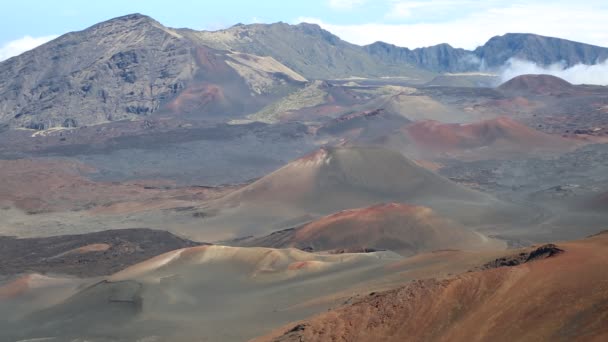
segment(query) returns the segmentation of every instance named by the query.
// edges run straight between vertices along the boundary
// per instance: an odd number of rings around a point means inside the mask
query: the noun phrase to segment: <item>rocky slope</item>
[[[567,341],[571,340],[600,341],[608,338],[608,327],[604,323],[608,316],[608,292],[604,284],[608,278],[606,263],[608,235],[602,234],[584,240],[560,244],[561,252],[554,246],[544,246],[529,253],[539,256],[511,267],[501,267],[463,274],[451,279],[415,281],[401,288],[383,293],[373,293],[353,304],[325,313],[306,321],[289,325],[276,334],[256,341],[470,341],[531,341],[546,340]],[[547,249],[555,250],[556,254],[547,254]]]
[[[15,127],[38,129],[61,126],[72,127],[126,119],[135,119],[163,110],[179,114],[193,114],[198,116],[233,115],[261,107],[277,96],[281,96],[302,85],[307,80],[270,57],[261,57],[215,50],[198,44],[177,32],[144,15],[132,14],[103,22],[81,31],[66,34],[50,42],[0,64],[0,123]]]

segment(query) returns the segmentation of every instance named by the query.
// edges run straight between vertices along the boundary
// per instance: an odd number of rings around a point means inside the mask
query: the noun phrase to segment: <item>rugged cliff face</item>
[[[379,60],[387,63],[396,64],[408,63],[427,70],[438,72],[455,72],[475,70],[479,70],[479,59],[470,51],[453,47],[448,44],[442,44],[429,47],[414,49],[412,50],[405,48],[382,42],[377,42],[363,47],[367,52]]]

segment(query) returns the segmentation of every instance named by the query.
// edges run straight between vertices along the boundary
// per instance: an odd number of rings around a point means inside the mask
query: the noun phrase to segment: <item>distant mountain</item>
[[[608,58],[608,49],[559,39],[526,34],[509,34],[494,38],[474,51],[454,48],[447,44],[411,50],[380,42],[365,46],[352,45],[314,24],[290,25],[286,23],[238,25],[220,31],[200,31],[168,28],[151,18],[140,14],[132,14],[102,22],[82,31],[68,33],[44,45],[0,63],[0,127],[41,129],[90,125],[119,120],[135,120],[153,113],[165,113],[169,115],[186,115],[192,118],[221,121],[240,118],[255,113],[291,93],[304,87],[308,81],[358,77],[376,78],[385,77],[399,77],[420,84],[436,79],[437,73],[475,71],[483,67],[490,69],[500,66],[512,56],[543,64],[562,61],[567,65],[582,63],[590,64]]]
[[[360,46],[346,42],[315,24],[302,23],[297,25],[291,25],[279,22],[272,24],[254,24],[248,25],[238,24],[224,30],[214,31],[196,31],[188,29],[179,30],[180,34],[197,40],[202,44],[221,50],[233,50],[263,56],[270,56],[308,78],[319,79],[343,78],[357,76],[365,77],[394,76],[406,76],[416,78],[430,78],[430,73],[420,70],[409,61],[399,61],[399,63],[386,63],[377,59]]]
[[[365,46],[364,49],[381,61],[394,64],[407,63],[428,70],[438,72],[458,72],[477,71],[481,69],[487,69],[491,70],[503,66],[510,58],[516,58],[533,62],[544,66],[556,63],[564,63],[566,67],[578,64],[594,64],[608,59],[608,48],[601,47],[557,38],[548,37],[532,34],[520,34],[511,33],[501,36],[496,36],[492,38],[485,44],[472,51],[452,47],[448,44],[444,44],[412,50],[382,42],[378,42]]]
[[[441,44],[423,48],[411,49],[381,42],[360,46],[346,42],[315,24],[302,23],[297,25],[276,23],[268,24],[236,25],[224,30],[214,31],[197,31],[186,29],[178,30],[182,34],[198,39],[201,43],[217,49],[234,50],[264,56],[271,56],[304,76],[317,79],[340,78],[352,76],[408,76],[421,79],[429,77],[428,72],[464,72],[477,71],[481,68],[493,69],[501,66],[511,58],[519,58],[543,65],[563,62],[567,67],[578,63],[592,64],[608,59],[608,48],[532,34],[517,34],[511,33],[491,38],[486,44],[472,51],[453,47],[448,44]]]
[[[377,42],[370,45],[364,46],[363,49],[380,61],[397,65],[404,63],[408,63],[429,70],[437,72],[453,72],[475,70],[479,69],[479,59],[470,51],[458,48],[454,48],[448,44],[444,44],[411,50],[407,48],[397,46],[382,42]]]
[[[484,45],[474,50],[474,54],[485,62],[487,67],[497,67],[502,65],[511,58],[516,58],[533,62],[542,65],[548,65],[556,63],[563,63],[567,66],[572,66],[578,64],[595,64],[608,59],[608,48],[591,45],[562,39],[531,34],[514,33],[510,33],[502,36],[496,36],[492,38]]]

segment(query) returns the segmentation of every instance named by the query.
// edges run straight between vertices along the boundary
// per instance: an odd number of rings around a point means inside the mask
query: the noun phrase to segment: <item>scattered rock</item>
[[[482,270],[503,267],[510,267],[534,261],[545,259],[556,255],[565,252],[554,244],[546,244],[529,251],[525,252],[521,252],[517,254],[509,256],[498,258],[490,262],[485,264],[478,269]]]

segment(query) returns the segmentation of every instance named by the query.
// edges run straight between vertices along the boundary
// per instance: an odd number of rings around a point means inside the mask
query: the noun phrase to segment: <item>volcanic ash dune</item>
[[[212,268],[219,266],[225,267],[226,273],[233,273],[239,276],[243,275],[251,281],[255,278],[266,278],[273,279],[294,277],[300,273],[315,272],[342,267],[346,264],[355,263],[365,260],[377,259],[372,255],[349,254],[340,256],[336,255],[318,255],[291,248],[285,249],[278,249],[258,247],[248,248],[213,245],[192,247],[169,252],[132,266],[111,276],[109,281],[138,280],[145,282],[155,282],[159,279],[172,274],[187,273],[195,269],[202,270],[206,267]]]
[[[451,218],[479,221],[485,215],[503,204],[490,196],[465,188],[423,168],[394,151],[380,148],[323,148],[313,153],[299,159],[245,187],[234,192],[212,203],[208,208],[215,216],[207,221],[207,227],[221,228],[226,231],[238,227],[241,235],[258,235],[282,228],[292,227],[317,217],[341,210],[368,206],[384,202],[402,202],[431,207],[442,215],[449,214]]]
[[[396,272],[386,266],[402,258],[393,253],[385,252],[358,254],[320,255],[293,249],[247,248],[219,246],[199,246],[172,251],[132,266],[102,281],[89,286],[58,304],[36,312],[0,331],[0,340],[13,340],[51,336],[68,340],[87,337],[111,335],[119,340],[133,341],[152,336],[163,336],[162,340],[183,341],[201,340],[220,341],[243,341],[295,319],[301,319],[315,312],[323,311],[336,301],[321,299],[354,286],[361,286],[375,279],[379,279]]]
[[[237,241],[240,246],[259,246],[279,248],[293,247],[306,250],[317,251],[345,252],[379,250],[391,250],[404,255],[410,255],[425,251],[445,249],[463,249],[498,248],[500,243],[492,241],[477,233],[468,230],[457,223],[439,217],[430,208],[397,203],[375,205],[370,207],[346,210],[326,216],[297,228],[279,231],[263,237]]]

